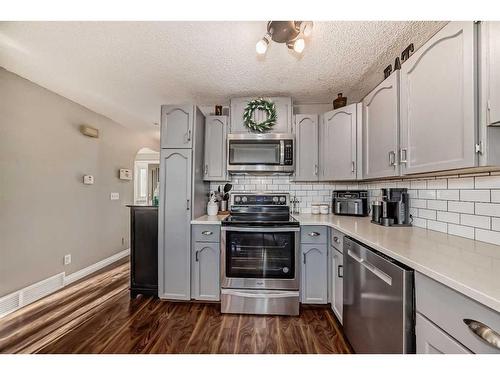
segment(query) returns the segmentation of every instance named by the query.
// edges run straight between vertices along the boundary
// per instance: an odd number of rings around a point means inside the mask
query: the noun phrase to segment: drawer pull
[[[198,262],[199,260],[199,251],[196,251],[195,254],[195,261]]]
[[[211,235],[214,233],[211,231],[203,231],[202,234],[205,235]]]
[[[495,348],[500,349],[500,334],[495,331],[486,325],[480,322],[470,319],[463,319],[464,322],[472,332],[478,336],[478,337],[489,345]]]
[[[342,265],[338,265],[337,270],[337,275],[339,278],[343,278],[343,267]]]
[[[311,232],[307,234],[310,235],[308,236],[315,237],[320,236],[320,233],[316,232]]]

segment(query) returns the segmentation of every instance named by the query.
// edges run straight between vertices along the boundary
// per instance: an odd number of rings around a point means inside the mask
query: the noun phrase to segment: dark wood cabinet
[[[158,207],[148,206],[129,206],[131,211],[131,253],[130,296],[134,297],[140,294],[158,296]]]

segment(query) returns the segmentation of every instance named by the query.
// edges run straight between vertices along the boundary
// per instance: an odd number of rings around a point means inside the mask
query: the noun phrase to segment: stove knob
[[[236,196],[235,198],[235,202],[240,202],[241,198],[240,196]]]
[[[285,196],[284,198],[283,196],[279,198],[280,202],[283,203],[286,201]]]
[[[245,195],[243,198],[242,196],[242,202],[245,203],[246,203],[248,199]]]
[[[277,196],[274,196],[272,199],[274,203],[277,203],[279,199],[278,198]]]

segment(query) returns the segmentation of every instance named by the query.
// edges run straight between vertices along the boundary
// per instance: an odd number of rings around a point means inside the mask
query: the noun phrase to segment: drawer
[[[434,324],[418,313],[416,315],[416,354],[469,354],[472,353]]]
[[[301,226],[301,243],[308,244],[327,244],[327,226]]]
[[[493,310],[423,275],[416,272],[415,277],[416,308],[419,313],[424,316],[472,352],[480,354],[487,353],[493,353],[500,354],[500,350],[488,344],[469,328],[463,319],[468,319],[476,321],[483,325],[487,326],[498,333],[500,333],[500,313]]]
[[[330,236],[330,242],[331,246],[335,247],[336,249],[342,253],[343,253],[344,234],[341,232],[333,228],[331,228]]]
[[[211,225],[199,224],[192,225],[192,230],[193,238],[194,242],[220,242],[220,225],[216,225],[212,224]]]

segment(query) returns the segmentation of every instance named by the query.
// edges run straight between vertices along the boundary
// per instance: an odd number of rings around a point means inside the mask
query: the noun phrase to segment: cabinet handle
[[[195,254],[195,261],[198,262],[199,260],[199,251],[196,251]]]
[[[189,129],[187,133],[187,142],[190,142],[191,140],[191,130]]]
[[[396,162],[396,153],[393,151],[389,151],[388,156],[389,154],[389,165],[395,167],[396,167],[397,163]]]
[[[186,204],[187,204],[186,208],[189,212],[190,208],[190,201],[188,198]]]
[[[407,149],[405,148],[401,148],[400,151],[400,164],[407,164]]]
[[[480,322],[470,319],[463,319],[463,321],[473,333],[479,337],[483,341],[489,345],[497,349],[500,349],[500,334],[495,331],[486,325]]]
[[[315,170],[314,175],[317,176],[318,176],[318,164],[315,164],[314,166]]]
[[[208,173],[208,164],[206,164],[205,167],[205,175],[209,174]]]
[[[304,252],[303,257],[303,263],[306,264],[306,255]]]
[[[203,231],[202,234],[205,235],[211,235],[214,233],[211,231]]]
[[[339,278],[343,278],[343,267],[342,265],[338,265],[337,270],[337,275]],[[341,272],[342,270],[342,274]]]
[[[333,237],[334,241],[334,242],[339,243],[340,243],[340,241],[338,237],[336,236]]]
[[[310,235],[308,236],[315,237],[320,236],[320,233],[316,232],[311,232],[307,234]]]
[[[351,163],[351,172],[354,173],[355,171],[355,163],[353,160]]]

